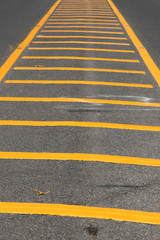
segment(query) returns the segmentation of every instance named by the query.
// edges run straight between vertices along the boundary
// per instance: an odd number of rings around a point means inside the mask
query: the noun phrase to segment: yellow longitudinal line
[[[59,47],[54,47],[56,48],[52,47],[45,48],[35,47],[30,47],[27,49],[32,50],[69,50],[84,51],[95,51],[110,52],[116,52],[131,53],[135,53],[135,51],[131,50],[125,50],[109,49],[99,49],[95,48],[97,49],[91,48],[75,48]]]
[[[52,127],[57,126],[79,127],[90,128],[101,128],[114,129],[118,129],[140,131],[147,131],[160,132],[160,126],[151,126],[139,125],[121,124],[113,123],[95,122],[89,122],[71,121],[28,121],[10,120],[0,120],[0,126],[40,126],[40,127],[44,126],[48,126]]]
[[[94,36],[74,36],[76,35],[71,36],[63,35],[64,36],[60,35],[55,35],[57,36],[53,35],[55,36],[47,35],[49,36],[43,35],[37,35],[36,38],[66,38],[64,39],[69,38],[83,38],[87,39],[85,38],[89,39],[87,38],[91,39],[89,38],[94,39],[108,39],[123,40],[127,40],[127,38],[113,37],[108,37]]]
[[[123,32],[116,32],[102,31],[90,31],[76,30],[41,30],[41,32],[67,32],[68,33],[73,32],[71,33],[75,32],[76,34],[76,32],[81,33],[79,32],[84,33],[94,33],[109,34],[115,34],[122,35],[125,33]]]
[[[119,19],[126,31],[130,37],[135,46],[140,54],[143,60],[147,66],[149,70],[157,82],[160,87],[160,70],[154,62],[147,51],[137,37],[129,25],[121,14],[112,1],[113,0],[108,0],[109,3],[115,13]]]
[[[108,208],[93,207],[87,206],[67,205],[59,204],[34,203],[27,203],[7,202],[1,202],[0,205],[0,213],[24,214],[33,214],[54,215],[59,216],[80,217],[87,218],[106,219],[110,219],[118,221],[123,221],[134,222],[139,223],[154,224],[160,225],[160,213],[152,212],[148,212],[122,209]]]
[[[79,41],[34,41],[31,43],[40,44],[44,44],[48,43],[55,44],[91,44],[106,45],[119,45],[126,46],[130,46],[130,44],[128,43],[122,43],[106,42],[95,42]]]
[[[98,26],[44,26],[44,28],[63,28],[61,29],[66,28],[92,28],[96,29],[94,28],[105,29],[123,29],[120,27],[111,27],[113,26],[110,27],[106,26],[108,27],[104,26],[106,27]]]
[[[80,19],[82,18],[76,19],[72,18],[74,19],[68,19],[64,18],[66,19],[60,19],[51,17],[53,18],[47,20],[50,21],[54,21],[55,22],[64,21],[62,22],[67,21],[80,21],[95,22],[119,22],[116,20],[104,20],[102,19],[103,20],[93,19],[82,19],[84,18]]]
[[[45,24],[56,25],[60,24],[58,25],[63,24],[73,24],[71,25],[75,24],[88,25],[116,25],[117,26],[121,24],[117,23],[100,23],[86,22],[69,22],[63,21],[65,22],[48,22]]]
[[[41,152],[0,152],[0,159],[12,159],[41,160],[57,160],[74,161],[99,162],[110,163],[121,164],[140,165],[149,166],[160,167],[160,159],[140,158],[136,157],[124,156],[108,155],[96,154],[74,153],[51,153],[45,152],[47,153]]]
[[[123,83],[109,82],[87,81],[79,80],[81,81],[75,80],[6,80],[5,83],[18,84],[72,84],[89,85],[99,85],[108,86],[125,87],[130,87],[147,88],[153,88],[153,86],[148,84],[141,84]]]
[[[0,101],[15,102],[66,102],[79,103],[101,104],[108,104],[112,105],[112,104],[116,105],[133,106],[147,107],[151,107],[160,108],[160,103],[141,102],[128,101],[112,100],[96,99],[78,98],[45,98],[27,97],[0,97]]]
[[[42,70],[53,71],[86,71],[101,72],[122,73],[139,74],[145,74],[147,73],[143,71],[129,70],[113,69],[104,69],[88,68],[84,68],[68,67],[15,67],[14,70],[33,70],[40,71],[38,70],[44,71]]]

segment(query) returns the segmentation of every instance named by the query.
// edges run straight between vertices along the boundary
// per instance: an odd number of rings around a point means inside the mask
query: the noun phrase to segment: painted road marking
[[[138,165],[156,167],[160,167],[160,159],[140,158],[137,157],[123,156],[110,155],[96,154],[74,153],[58,153],[30,152],[0,152],[0,159],[8,159],[15,160],[13,159],[22,160],[39,160],[64,161],[76,161],[97,162],[110,163],[119,164]]]
[[[72,24],[73,26],[73,24],[88,25],[116,25],[117,26],[121,24],[117,23],[100,23],[86,22],[88,23],[84,22],[69,22],[63,21],[65,22],[47,22],[46,24],[50,25],[48,24],[53,25],[57,25],[62,24],[60,25],[65,24]]]
[[[52,19],[48,19],[48,21],[55,21],[53,22],[60,21],[80,21],[78,20],[82,21],[86,21],[89,22],[87,21],[94,22],[118,22],[118,20],[106,20],[92,19],[82,19],[84,18],[80,19],[82,18],[78,19],[63,19],[53,18],[52,16]]]
[[[41,32],[57,32],[55,33],[60,32],[67,32],[68,33],[73,32],[71,33],[75,32],[74,33],[78,32],[79,34],[79,32],[84,33],[94,33],[109,34],[116,34],[120,35],[125,33],[123,32],[115,32],[101,31],[89,31],[75,30],[41,30]]]
[[[91,44],[106,45],[119,45],[130,46],[130,44],[128,43],[123,43],[107,42],[96,42],[80,41],[33,41],[32,43],[40,44],[45,43],[50,43],[54,44],[52,43],[57,44],[57,43],[60,44],[67,44],[65,43],[72,44]]]
[[[83,12],[84,13],[76,13],[78,12],[74,13],[76,12],[70,13],[66,12],[64,13],[56,13],[52,16],[57,16],[61,15],[64,16],[68,16],[69,15],[70,16],[75,15],[82,16],[80,15],[85,15],[89,16],[95,14],[93,15],[97,17],[98,16],[115,16],[115,14],[109,13],[104,14],[106,13],[94,13],[96,12],[92,13],[94,12],[87,13]]]
[[[98,26],[44,26],[44,28],[63,28],[61,29],[66,28],[93,28],[108,29],[123,29],[120,27],[111,27],[113,26],[110,27],[106,26],[108,27],[104,26],[106,27]]]
[[[109,104],[129,106],[133,106],[154,107],[158,108],[160,107],[160,103],[142,102],[126,101],[112,100],[96,99],[78,98],[45,98],[27,97],[0,97],[0,101],[20,102],[67,102],[78,103],[103,104]]]
[[[86,71],[101,72],[105,72],[122,73],[139,74],[145,74],[147,73],[143,71],[129,70],[113,69],[104,69],[88,68],[84,68],[68,67],[14,67],[14,70],[39,70],[37,71],[42,70],[40,71],[44,70],[61,71]]]
[[[54,215],[59,216],[80,217],[87,218],[106,219],[110,219],[118,221],[123,221],[141,223],[151,224],[155,224],[160,225],[160,213],[150,212],[138,211],[121,209],[109,208],[92,207],[88,206],[67,205],[59,204],[34,203],[27,203],[7,202],[1,202],[0,205],[0,213],[22,214],[33,214]]]
[[[41,126],[41,127],[48,126],[52,127],[57,126],[62,126],[67,127],[65,126],[75,127],[94,128],[100,128],[119,129],[128,130],[143,131],[147,131],[160,132],[160,126],[153,126],[135,125],[125,124],[109,123],[99,122],[95,122],[69,121],[28,121],[10,120],[0,120],[0,126]]]
[[[121,14],[112,1],[113,0],[108,0],[109,3],[115,13],[119,19],[125,29],[127,33],[130,37],[132,41],[137,49],[143,60],[151,73],[157,82],[160,87],[160,70],[154,62],[147,51],[137,37],[129,25]]]
[[[59,13],[88,13],[86,14],[90,13],[88,14],[92,13],[109,14],[107,13],[115,14],[112,9],[94,9],[96,8],[90,9],[79,9],[81,8],[77,9],[62,9],[58,8],[52,15]]]
[[[83,18],[95,18],[93,17],[100,19],[116,19],[116,17],[106,16],[101,16],[89,15],[85,14],[87,15],[67,15],[63,16],[65,15],[54,16],[55,19],[61,18],[65,19],[66,18],[70,18],[68,17],[73,18],[73,17],[76,18],[74,17]]]
[[[124,50],[108,49],[101,49],[85,48],[77,48],[61,47],[48,47],[44,48],[43,46],[43,48],[37,47],[30,47],[27,49],[32,50],[69,50],[84,51],[95,51],[110,52],[116,52],[131,53],[135,53],[135,51],[131,50]]]
[[[108,39],[123,40],[127,40],[127,38],[113,37],[108,37],[94,36],[69,36],[65,35],[61,36],[62,35],[55,35],[57,36],[53,35],[55,36],[47,35],[49,36],[43,35],[37,35],[36,38],[66,38],[64,39],[69,38],[86,38],[101,39]]]
[[[139,63],[139,60],[122,59],[104,58],[98,58],[84,57],[68,56],[25,56],[21,58],[24,59],[60,59],[75,60],[84,60],[99,61],[108,61],[123,62],[130,62]]]
[[[9,83],[14,84],[14,83],[21,84],[72,84],[89,85],[101,85],[121,87],[130,87],[147,88],[153,88],[153,86],[148,84],[140,84],[124,83],[106,82],[88,81],[66,80],[6,80],[5,83]]]
[[[22,42],[10,56],[5,63],[1,66],[0,71],[0,83],[4,77],[9,70],[18,58],[23,51],[27,46],[33,39],[34,37],[40,29],[44,24],[46,21],[51,15],[56,8],[62,0],[58,0],[51,8],[46,14],[40,21],[36,26],[29,34],[26,39]]]

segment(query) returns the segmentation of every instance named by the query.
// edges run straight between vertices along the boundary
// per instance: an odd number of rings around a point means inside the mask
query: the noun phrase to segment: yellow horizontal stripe
[[[82,19],[84,18],[81,19],[82,18],[78,19],[65,19],[67,18],[63,19],[52,18],[52,19],[47,20],[50,21],[55,21],[53,22],[60,21],[77,21],[81,20],[80,21],[95,22],[119,22],[116,20],[105,20],[91,19]]]
[[[116,14],[108,13],[104,14],[106,13],[92,13],[94,12],[88,13],[83,13],[85,12],[81,13],[77,13],[73,12],[74,13],[58,13],[53,15],[53,17],[56,16],[89,16],[100,17],[98,16],[102,17],[101,16],[105,17],[109,18],[107,17],[112,17],[116,18],[115,15]]]
[[[160,70],[155,63],[145,48],[139,40],[135,34],[132,29],[126,21],[119,11],[116,7],[111,0],[109,0],[109,2],[112,7],[114,11],[117,15],[119,19],[124,27],[126,31],[130,37],[138,51],[149,70],[157,82],[160,87]]]
[[[152,85],[144,84],[139,84],[125,83],[107,82],[88,81],[68,80],[6,80],[5,83],[11,83],[30,84],[80,84],[85,85],[83,84],[90,85],[104,85],[111,86],[128,87],[132,87],[149,88],[153,88],[153,86]]]
[[[127,40],[127,38],[113,37],[108,37],[94,36],[70,36],[62,35],[64,36],[59,35],[61,36],[58,35],[54,36],[56,35],[52,36],[48,35],[49,36],[43,35],[38,35],[35,37],[40,38],[66,38],[64,39],[69,38],[85,38],[89,39],[87,38],[98,39],[110,39],[123,40]]]
[[[85,71],[102,72],[109,72],[120,73],[124,73],[141,74],[147,74],[143,71],[129,70],[112,69],[104,69],[88,68],[82,68],[66,67],[15,67],[14,70],[47,70],[64,71]]]
[[[57,14],[57,15],[52,16],[55,18],[59,18],[57,17],[62,18],[62,17],[65,18],[71,17],[69,18],[78,17],[92,18],[95,17],[93,18],[97,18],[101,19],[99,18],[106,19],[116,19],[116,17],[108,16],[93,15],[87,15],[89,14],[83,15],[82,14],[80,15],[77,14],[76,16],[75,14],[73,15],[69,14],[69,15],[64,14],[66,15],[62,14],[64,15]]]
[[[62,24],[60,25],[65,24],[72,24],[73,26],[73,24],[88,25],[121,25],[118,23],[100,23],[86,22],[88,23],[84,22],[69,22],[63,21],[65,22],[47,22],[46,24],[50,25],[48,24],[52,25],[56,25],[60,24],[58,25]]]
[[[100,5],[94,4],[89,6],[91,7],[87,8],[86,9],[86,5],[82,5],[84,4],[80,5],[73,5],[75,6],[71,5],[66,5],[60,6],[56,9],[59,10],[81,10],[92,11],[92,10],[96,11],[98,10],[102,11],[113,10],[109,7],[103,6],[104,5]]]
[[[38,160],[55,160],[74,161],[79,161],[98,162],[110,163],[121,164],[140,165],[149,166],[160,167],[160,159],[141,158],[126,156],[107,155],[95,154],[75,153],[57,153],[31,152],[0,152],[0,159],[9,159]]]
[[[107,42],[96,42],[80,41],[34,41],[31,43],[37,43],[35,44],[40,43],[50,43],[54,44],[52,43],[58,44],[56,43],[61,44],[61,43],[64,44],[62,43],[67,44],[65,43],[74,44],[91,44],[106,45],[123,45],[128,46],[131,44],[127,43],[123,43]]]
[[[84,57],[64,56],[25,56],[21,58],[24,59],[62,59],[73,60],[71,59],[76,60],[85,60],[100,61],[108,61],[123,62],[130,62],[139,63],[139,60],[122,59],[118,59],[106,58],[96,58]]]
[[[123,29],[120,27],[110,27],[106,26],[108,27],[94,26],[46,26],[43,28],[94,28],[109,29]]]
[[[103,11],[86,11],[88,10],[84,11],[77,10],[75,11],[56,11],[55,14],[51,15],[53,16],[58,15],[63,15],[61,14],[68,15],[72,15],[76,14],[74,15],[78,14],[79,15],[83,14],[86,15],[84,14],[91,15],[97,15],[95,16],[99,15],[110,16],[115,16],[115,14],[111,11],[105,11],[107,12]]]
[[[115,32],[101,31],[90,31],[76,30],[41,30],[41,32],[67,32],[68,33],[72,32],[76,32],[80,33],[78,32],[85,33],[95,33],[110,34],[120,34],[118,35],[123,34],[125,33],[121,32]]]
[[[88,122],[70,121],[27,121],[9,120],[0,120],[0,126],[42,126],[68,126],[73,127],[98,128],[120,129],[126,130],[149,131],[160,132],[160,126],[152,126],[138,125],[120,124],[113,123],[95,122]]]
[[[83,51],[95,51],[110,52],[118,52],[129,53],[133,53],[136,51],[128,50],[124,50],[108,49],[101,49],[85,48],[75,48],[59,47],[54,47],[56,48],[50,47],[46,48],[34,47],[30,47],[27,49],[32,50],[76,50],[80,51],[78,50]]]
[[[160,213],[150,212],[139,211],[129,210],[110,208],[106,208],[94,207],[71,205],[56,204],[34,203],[28,203],[6,202],[1,202],[0,205],[0,213],[22,214],[37,214],[50,215],[63,216],[76,217],[87,218],[106,219],[110,219],[118,221],[124,221],[140,223],[153,224],[160,225]]]
[[[151,107],[155,107],[159,108],[160,107],[160,103],[154,103],[142,102],[126,101],[112,100],[96,99],[78,98],[45,98],[27,97],[0,97],[0,101],[21,102],[72,102],[85,103],[102,104],[108,104],[121,105],[136,106]]]
[[[80,10],[77,9],[75,10],[56,10],[53,15],[56,13],[86,13],[86,14],[90,13],[94,13],[98,14],[96,13],[109,14],[114,14],[113,11],[109,10],[111,11],[97,10],[90,9],[92,10],[88,10],[84,9],[86,10],[78,9]]]
[[[98,18],[99,20],[103,19],[101,20],[106,19],[108,20],[109,18],[111,20],[112,18],[112,20],[116,18],[117,17],[108,17],[100,16],[86,15],[85,16],[81,15],[80,16],[78,15],[71,15],[73,16],[69,15],[65,15],[67,16],[61,15],[57,16],[53,16],[52,20],[53,19],[59,19],[60,17],[60,19],[75,18],[84,18],[88,19],[86,18],[90,19],[88,18],[93,19],[91,18],[97,19]]]

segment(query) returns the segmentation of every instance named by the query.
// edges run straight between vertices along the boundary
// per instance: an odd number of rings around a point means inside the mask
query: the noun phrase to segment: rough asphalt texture
[[[66,161],[0,160],[0,202],[29,202],[52,203],[139,210],[145,211],[160,212],[160,179],[159,168],[154,167],[97,163]],[[0,138],[0,151],[59,152],[76,152],[155,158],[159,159],[160,139],[159,132],[150,132],[109,129],[98,129],[70,127],[34,127],[0,126],[1,131]],[[0,240],[43,240],[47,239],[56,240],[160,240],[160,227],[155,225],[120,222],[109,220],[101,220],[51,216],[0,214]],[[72,121],[88,121],[160,126],[159,109],[128,106],[83,104],[79,103],[44,103],[0,102],[0,120]],[[13,85],[2,83],[0,90],[0,96],[53,97],[71,97],[96,98],[124,100],[160,102],[158,86],[142,61],[136,69],[147,71],[147,75],[143,77],[129,76],[107,73],[108,81],[118,81],[153,84],[154,89],[120,88],[111,87],[74,85],[70,86],[62,85],[58,86],[36,85]],[[9,55],[26,36],[52,5],[54,1],[45,0],[35,1],[7,1],[1,3],[0,14],[0,30],[2,34],[0,41],[0,64],[3,64]],[[158,65],[160,67],[160,52],[159,11],[160,5],[158,1],[119,0],[114,2]],[[73,79],[88,80],[105,81],[106,77],[105,73],[96,73],[86,74],[77,72],[67,73],[58,72],[54,74],[46,71],[42,72],[18,72],[11,69],[5,79],[53,79]],[[14,66],[35,66],[37,61],[19,59]],[[69,62],[61,61],[61,65],[83,66],[82,62],[78,61]],[[33,189],[39,189],[45,192],[51,190],[50,195],[38,196]],[[96,236],[89,231],[89,227],[94,227],[98,230]],[[112,68],[114,63],[100,63],[101,68],[105,68],[106,64]],[[35,55],[33,51],[24,50],[23,55]],[[96,63],[86,61],[87,67],[96,67]],[[54,54],[69,55],[74,54],[63,51]],[[120,68],[127,68],[126,64],[120,63],[116,65]],[[98,54],[89,52],[87,56],[94,57]],[[52,66],[52,62],[47,60],[47,66]],[[99,57],[105,57],[105,53],[99,53]],[[38,64],[44,64],[43,60],[38,60]],[[58,66],[59,62],[55,61],[53,66]],[[136,51],[137,60],[141,58]],[[136,64],[132,64],[131,68],[135,69]],[[85,52],[80,52],[81,56],[85,56]],[[41,55],[41,52],[36,52],[36,55]],[[120,53],[119,58],[124,57]],[[43,52],[44,56],[49,53]]]

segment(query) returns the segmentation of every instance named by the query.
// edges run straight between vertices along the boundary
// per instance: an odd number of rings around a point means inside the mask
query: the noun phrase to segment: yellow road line
[[[63,15],[64,16],[69,15],[73,16],[71,15],[93,15],[98,16],[96,15],[101,16],[115,16],[115,14],[109,13],[102,13],[88,12],[90,13],[84,12],[79,12],[81,13],[77,12],[71,12],[73,13],[64,12],[66,13],[62,12],[60,13],[56,13],[53,15],[51,16]]]
[[[66,38],[64,39],[69,38],[86,38],[101,39],[110,39],[123,40],[127,40],[127,38],[113,37],[108,37],[94,36],[74,36],[76,35],[72,36],[68,36],[64,35],[63,36],[61,35],[57,36],[59,35],[54,36],[56,35],[53,36],[49,35],[48,36],[44,35],[37,35],[36,38]]]
[[[90,31],[76,30],[41,30],[41,32],[67,32],[68,33],[73,32],[71,33],[75,32],[74,33],[78,32],[79,34],[79,32],[84,33],[94,33],[109,34],[115,34],[122,35],[125,33],[123,32],[115,32],[101,31]]]
[[[99,162],[110,163],[121,164],[140,165],[156,167],[160,167],[160,159],[141,158],[126,156],[107,155],[95,154],[75,153],[58,153],[30,152],[0,152],[0,159],[6,159],[33,160],[52,160],[52,161],[56,160],[73,161]]]
[[[95,122],[88,122],[70,121],[28,121],[10,120],[0,120],[0,126],[42,126],[51,126],[49,127],[58,126],[66,126],[75,127],[94,128],[100,128],[119,129],[128,130],[143,131],[147,131],[160,132],[160,126],[151,126],[139,125],[121,124],[113,123]]]
[[[90,16],[97,18],[101,17],[106,18],[116,18],[114,14],[94,14],[94,16],[91,12],[91,14],[86,14],[88,13],[84,14],[86,13],[77,14],[76,13],[72,14],[55,14],[52,16],[58,17],[56,16],[60,17],[58,16],[69,17],[67,16],[71,17],[75,16],[76,17],[92,17]]]
[[[106,27],[98,26],[44,26],[44,28],[92,28],[96,29],[94,28],[107,29],[123,29],[120,27],[111,27],[113,26],[110,27],[106,26],[108,27],[104,26]]]
[[[67,44],[65,43],[70,44],[91,44],[106,45],[119,45],[130,46],[130,44],[128,43],[123,43],[107,42],[96,42],[80,41],[34,41],[31,43],[42,44],[51,43],[51,44],[55,43],[53,44]]]
[[[113,11],[104,11],[96,10],[98,11],[86,10],[59,10],[55,11],[52,15],[65,14],[69,15],[67,14],[91,14],[100,15],[98,14],[103,15],[108,15],[112,14],[110,15],[115,15]]]
[[[77,10],[75,9],[80,9],[87,10],[88,11],[93,9],[93,7],[96,12],[98,10],[96,9],[101,9],[102,11],[106,11],[108,9],[112,9],[109,7],[104,6],[106,5],[100,5],[100,7],[97,5],[90,5],[89,8],[85,5],[84,7],[84,5],[74,6],[76,5],[72,6],[73,5],[69,6],[65,5],[67,6],[62,5],[64,6],[59,5],[59,6],[56,10],[56,11],[59,10],[63,9],[61,10],[66,9],[72,9],[70,10],[74,9]]]
[[[122,59],[104,58],[99,58],[83,57],[67,56],[25,56],[21,58],[24,59],[62,59],[73,60],[71,59],[76,60],[85,60],[100,61],[108,61],[123,62],[130,62],[139,63],[139,60]]]
[[[14,84],[14,83],[27,84],[71,84],[94,85],[114,86],[125,87],[132,87],[149,88],[153,88],[153,86],[148,84],[139,84],[125,83],[107,82],[88,81],[68,80],[6,80],[5,83],[9,83]]]
[[[12,66],[15,62],[26,47],[32,40],[39,30],[50,16],[52,13],[56,8],[62,0],[58,0],[51,8],[46,14],[40,21],[36,26],[29,34],[26,39],[22,42],[10,56],[5,63],[1,66],[0,71],[0,83],[1,81]]]
[[[94,18],[92,17],[97,18],[102,19],[100,18],[105,19],[116,19],[116,17],[108,16],[104,16],[96,15],[98,16],[94,15],[86,15],[88,14],[84,15],[77,15],[73,14],[75,15],[69,15],[71,14],[67,15],[62,14],[64,15],[59,14],[52,16],[55,18],[66,18],[71,17],[69,18],[77,17],[81,18],[81,17],[85,18],[83,17],[88,18]]]
[[[85,10],[87,9],[83,10],[57,10],[53,13],[108,13],[106,14],[110,13],[108,14],[114,14],[114,12],[110,10],[109,11],[99,10],[94,10],[94,12],[91,8],[91,10]]]
[[[96,23],[88,22],[90,23],[86,22],[88,23],[84,22],[69,22],[63,21],[65,22],[47,22],[46,24],[54,25],[63,24],[73,24],[71,25],[75,24],[88,25],[117,25],[117,26],[121,24],[117,23]]]
[[[96,99],[78,98],[45,98],[27,97],[0,97],[0,101],[21,102],[59,102],[82,103],[100,104],[109,104],[129,106],[135,106],[150,107],[154,107],[158,108],[160,107],[160,103],[154,103],[142,102],[126,101],[112,100]]]
[[[149,70],[157,82],[160,87],[160,71],[159,69],[152,59],[147,51],[142,44],[133,31],[129,25],[121,14],[112,1],[113,0],[108,0],[108,1],[112,8],[115,13],[119,19],[126,31],[130,37],[134,44],[141,56],[143,60],[147,66]]]
[[[147,73],[143,71],[129,70],[113,69],[104,69],[88,68],[84,68],[68,67],[15,67],[14,70],[43,70],[52,71],[50,70],[59,71],[85,71],[102,72],[106,72],[123,73],[140,74],[145,74]]]
[[[57,22],[62,21],[77,21],[81,20],[80,21],[95,22],[119,22],[116,20],[105,20],[101,19],[103,20],[93,19],[82,19],[84,18],[81,19],[82,18],[78,19],[63,19],[53,18],[52,16],[52,19],[48,19],[48,21],[52,21],[56,22],[59,21]]]
[[[76,217],[87,218],[106,219],[110,219],[118,221],[123,221],[140,223],[153,224],[160,225],[160,213],[129,210],[122,209],[108,208],[93,207],[85,206],[70,205],[56,204],[34,203],[27,203],[7,202],[1,202],[0,205],[0,213],[22,214],[35,214],[52,215],[61,216]]]
[[[48,48],[50,47],[46,48],[30,47],[27,49],[32,50],[75,50],[80,51],[78,50],[83,51],[95,51],[110,52],[116,52],[131,53],[135,53],[135,51],[129,50],[124,50],[108,49],[102,49],[86,48],[72,48],[62,47],[64,48],[60,47],[58,47],[52,48],[54,47],[50,48],[52,47]]]
[[[97,18],[102,19],[106,18],[104,19],[114,19],[117,17],[109,17],[105,16],[107,17],[100,16],[96,16],[88,15],[90,16],[86,15],[87,16],[79,15],[81,16],[77,15],[79,16],[75,15],[70,16],[72,15],[65,15],[67,16],[61,15],[57,16],[53,16],[51,17],[55,19],[62,18],[64,19],[69,18],[76,18],[74,17],[81,18],[93,18],[97,19]]]

